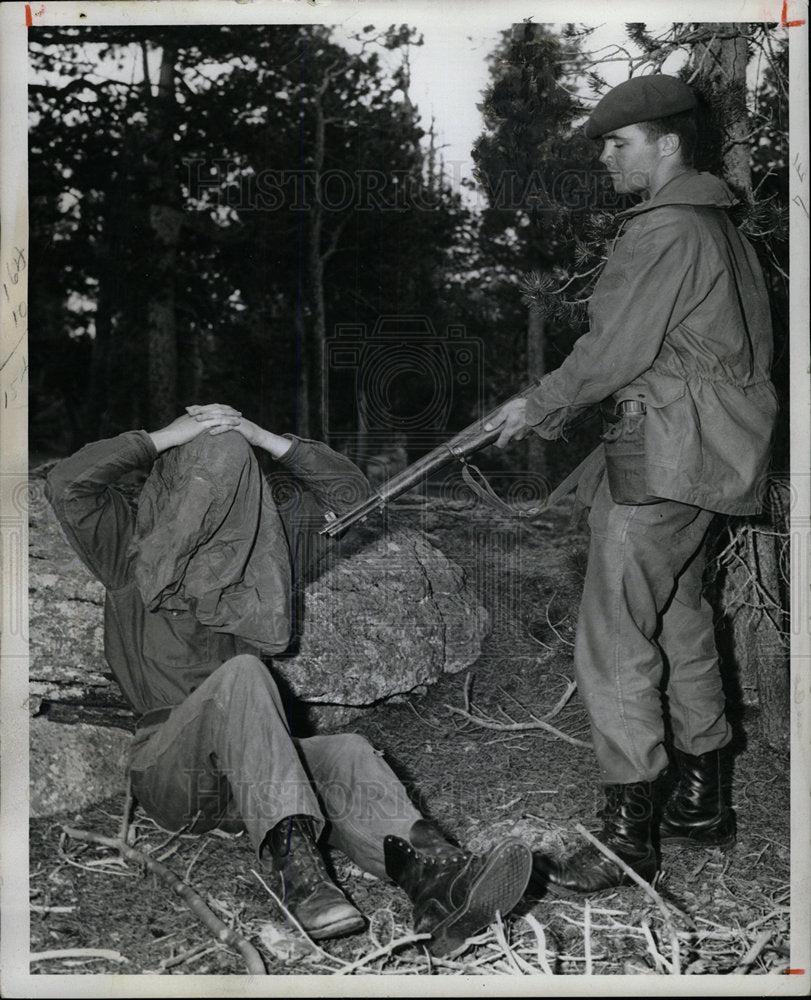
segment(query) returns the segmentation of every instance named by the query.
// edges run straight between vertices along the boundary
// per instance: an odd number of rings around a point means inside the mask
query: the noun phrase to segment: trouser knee
[[[275,694],[277,690],[275,682],[272,677],[268,668],[259,657],[253,654],[239,654],[225,661],[210,677],[222,687],[228,687],[237,684],[242,688],[249,686],[272,690]]]

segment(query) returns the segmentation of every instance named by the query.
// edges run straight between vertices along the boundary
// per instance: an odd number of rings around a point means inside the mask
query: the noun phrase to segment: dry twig
[[[43,951],[30,954],[29,958],[30,962],[58,959],[89,958],[98,958],[125,964],[130,961],[117,951],[104,949],[72,948],[74,949],[59,949]]]
[[[523,920],[528,923],[536,936],[537,944],[537,955],[538,963],[545,974],[550,975],[555,975],[546,956],[546,938],[544,928],[536,918],[530,913],[523,915]]]
[[[514,722],[508,724],[498,723],[485,718],[480,718],[462,709],[446,704],[446,708],[453,713],[458,715],[470,722],[481,727],[499,731],[528,731],[541,729],[568,743],[588,750],[591,744],[572,737],[543,720],[537,720],[533,722],[519,723]]]
[[[344,965],[341,969],[337,970],[336,975],[346,975],[353,972],[372,961],[388,955],[395,950],[403,945],[421,941],[430,938],[431,934],[422,933],[420,934],[411,934],[395,939],[388,944],[373,951],[352,963]]]
[[[744,974],[748,972],[750,967],[755,961],[764,948],[769,943],[775,931],[772,929],[761,932],[746,953],[737,967],[733,970],[733,974]]]
[[[575,825],[575,829],[591,843],[603,854],[620,867],[655,903],[662,914],[670,936],[672,953],[672,969],[675,974],[680,974],[679,961],[680,963],[678,939],[671,915],[672,905],[667,904],[659,893],[620,858],[579,823]]]
[[[119,851],[121,855],[158,875],[186,904],[200,921],[209,929],[216,939],[233,947],[239,951],[245,961],[249,974],[256,975],[265,975],[266,971],[263,960],[257,951],[244,937],[228,927],[212,913],[203,900],[190,886],[185,884],[169,869],[159,861],[128,845],[119,839],[105,836],[89,831],[63,826],[65,833],[73,839],[99,844]]]

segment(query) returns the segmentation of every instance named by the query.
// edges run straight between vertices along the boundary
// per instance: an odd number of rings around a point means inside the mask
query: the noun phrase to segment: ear
[[[678,135],[671,133],[667,133],[659,137],[659,147],[663,156],[671,156],[678,153],[681,147],[681,141]]]

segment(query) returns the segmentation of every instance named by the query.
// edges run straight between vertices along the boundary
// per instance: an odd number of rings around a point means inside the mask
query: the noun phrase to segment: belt
[[[168,718],[172,711],[172,707],[165,707],[151,710],[142,715],[136,722],[136,729],[141,729],[150,726],[162,724]]]
[[[629,400],[623,400],[617,403],[615,409],[615,413],[622,415],[628,413],[646,413],[646,404],[640,401],[627,399]]]

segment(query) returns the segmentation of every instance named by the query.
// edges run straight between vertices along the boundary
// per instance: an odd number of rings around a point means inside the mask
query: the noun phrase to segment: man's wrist
[[[285,437],[282,437],[264,429],[257,427],[257,446],[268,452],[273,458],[278,459],[282,457],[289,451],[292,446],[293,442]]]
[[[164,428],[153,432],[147,432],[147,435],[151,441],[157,454],[160,454],[172,447],[174,443],[172,432],[169,428]]]

